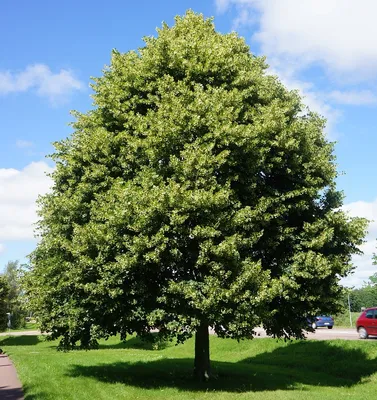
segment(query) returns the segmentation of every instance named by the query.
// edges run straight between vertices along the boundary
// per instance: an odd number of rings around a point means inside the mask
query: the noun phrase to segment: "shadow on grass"
[[[74,365],[67,374],[71,377],[88,377],[107,383],[121,383],[131,386],[149,389],[153,389],[166,387],[177,388],[183,391],[202,391],[211,390],[229,392],[240,392],[274,390],[303,390],[303,385],[342,387],[350,387],[360,382],[377,371],[376,359],[368,359],[366,354],[358,349],[346,349],[326,343],[327,342],[295,342],[285,347],[236,362],[212,361],[212,367],[215,378],[205,383],[196,382],[192,376],[193,359],[171,359],[167,358],[145,362],[138,362],[134,363],[120,362],[109,364],[101,364],[92,366]]]
[[[5,400],[10,399],[8,400],[13,400],[22,399],[23,397],[23,393],[21,389],[5,387],[0,386],[0,399]]]
[[[114,343],[100,343],[99,349],[127,349],[150,350],[162,350],[166,348],[175,345],[171,342],[167,341],[159,341],[157,334],[152,334],[155,340],[154,342],[142,340],[138,337],[132,337],[126,340],[127,341],[122,341],[118,343],[112,344]]]
[[[39,343],[44,340],[39,336],[37,335],[23,335],[21,336],[11,336],[0,338],[0,347],[3,346],[30,346],[35,345]]]
[[[26,400],[46,400],[51,399],[50,395],[37,389],[34,387],[29,387],[28,385],[24,385],[23,388],[24,395],[23,399]],[[0,397],[1,400],[3,398],[1,397]]]

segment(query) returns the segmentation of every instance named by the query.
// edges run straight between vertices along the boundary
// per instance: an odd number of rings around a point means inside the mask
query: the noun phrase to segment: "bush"
[[[23,310],[17,309],[13,311],[11,318],[11,328],[14,329],[18,329],[25,328],[26,326],[26,314]]]
[[[334,316],[334,321],[335,327],[345,327],[349,328],[351,327],[350,322],[349,310],[344,310],[343,312]],[[351,312],[352,324],[352,328],[354,328],[356,323],[356,321],[360,314],[360,312]]]

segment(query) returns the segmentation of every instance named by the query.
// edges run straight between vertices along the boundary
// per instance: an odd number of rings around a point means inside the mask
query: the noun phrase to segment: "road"
[[[359,340],[359,338],[355,328],[334,328],[330,330],[326,328],[319,328],[313,333],[307,333],[307,339],[324,340],[340,339],[349,340]],[[41,333],[38,331],[30,331],[24,331],[6,332],[0,333],[0,336],[6,336],[10,335],[12,336],[33,335],[37,335]],[[256,337],[267,337],[265,331],[261,328],[255,328],[257,335]]]
[[[0,336],[30,336],[39,335],[41,334],[40,331],[36,330],[28,330],[24,331],[18,331],[4,332],[0,332]]]
[[[313,333],[309,333],[308,335],[308,339],[328,340],[335,339],[356,340],[360,340],[358,334],[356,330],[356,328],[334,328],[330,330],[326,328],[317,328],[315,332]]]
[[[335,339],[354,340],[359,340],[359,338],[355,328],[334,328],[333,329],[321,328],[317,328],[314,333],[307,333],[307,339],[316,340],[331,340]],[[265,331],[261,328],[256,328],[255,330],[259,337],[267,337]]]

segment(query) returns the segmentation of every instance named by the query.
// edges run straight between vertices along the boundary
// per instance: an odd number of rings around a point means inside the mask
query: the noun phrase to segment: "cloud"
[[[76,78],[70,70],[62,69],[58,73],[53,73],[48,66],[41,64],[36,64],[25,67],[25,70],[18,72],[4,71],[0,71],[0,95],[6,95],[12,93],[16,93],[25,92],[31,90],[35,90],[37,94],[43,97],[47,97],[51,102],[55,103],[63,100],[73,92],[83,88],[83,83]]]
[[[314,1],[292,0],[216,0],[217,11],[223,12],[234,5],[238,14],[235,20],[253,23],[255,14],[259,16],[257,30],[253,38],[261,44],[262,50],[265,54],[297,61],[299,65],[303,66],[314,63],[321,63],[338,76],[343,75],[353,80],[364,80],[377,75],[377,47],[374,40],[377,35],[377,25],[374,18],[377,13],[377,2],[373,0],[364,0],[360,2],[353,0],[318,0]],[[253,18],[249,21],[245,21],[245,9]]]
[[[356,90],[350,91],[341,91],[337,90],[329,93],[328,98],[332,101],[338,104],[353,105],[377,105],[377,97],[374,93],[369,90],[365,90],[357,91]]]
[[[33,162],[21,170],[9,168],[0,169],[0,241],[11,240],[25,240],[33,238],[33,224],[37,221],[36,208],[36,200],[38,195],[46,193],[49,189],[52,183],[50,178],[45,175],[53,170],[46,162]]]
[[[268,58],[267,60],[270,67],[266,72],[270,74],[277,75],[282,83],[290,90],[298,90],[302,98],[304,104],[308,106],[310,110],[315,112],[326,118],[327,122],[326,129],[326,133],[331,140],[337,139],[338,135],[335,129],[336,124],[341,116],[341,112],[333,107],[328,101],[329,95],[315,88],[313,84],[306,79],[304,80],[298,77],[298,73],[302,68],[301,59],[287,56],[278,52],[266,52]],[[218,12],[223,13],[231,6],[235,6],[237,10],[236,18],[233,21],[233,29],[237,29],[243,25],[258,25],[262,27],[264,2],[256,0],[217,0],[215,1]],[[266,0],[268,4],[272,0]]]
[[[216,5],[217,11],[221,13],[226,11],[229,6],[230,2],[229,0],[217,0],[215,1]]]
[[[336,130],[336,125],[342,115],[339,109],[342,105],[355,106],[377,106],[377,96],[374,91],[354,86],[365,79],[371,90],[374,82],[370,78],[377,78],[377,49],[373,38],[377,36],[377,25],[374,20],[374,11],[377,11],[377,3],[373,0],[364,0],[360,3],[353,0],[321,0],[313,1],[291,0],[214,0],[218,12],[234,11],[232,25],[233,29],[248,27],[250,31],[250,38],[259,44],[261,53],[265,54],[272,73],[276,74],[288,89],[298,89],[303,98],[304,104],[327,119],[327,132],[331,140],[338,139],[339,134]],[[322,87],[317,87],[308,81],[314,75],[310,67],[321,68],[314,73],[322,79],[315,81]],[[324,71],[330,76],[332,89],[324,89],[323,77]]]
[[[33,142],[24,140],[17,140],[16,142],[16,146],[19,148],[29,148],[34,146]]]
[[[343,283],[349,286],[354,286],[358,287],[362,286],[363,282],[367,281],[369,277],[377,271],[377,266],[373,265],[373,254],[377,252],[377,244],[376,240],[377,236],[377,199],[372,202],[359,201],[348,204],[343,207],[352,216],[357,216],[366,218],[372,222],[369,225],[368,233],[366,238],[366,242],[361,246],[361,250],[365,253],[362,255],[354,256],[353,261],[357,268],[354,274],[345,279]]]
[[[0,244],[0,254],[4,252],[5,248],[5,247],[1,242]]]

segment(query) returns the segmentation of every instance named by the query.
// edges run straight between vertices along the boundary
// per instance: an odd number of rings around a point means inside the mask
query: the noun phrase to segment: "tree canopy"
[[[253,336],[253,328],[262,325],[275,336],[301,337],[307,316],[337,311],[341,305],[342,289],[338,281],[352,270],[351,255],[357,253],[365,232],[365,220],[348,217],[341,209],[343,195],[335,188],[336,168],[333,146],[324,135],[325,120],[307,109],[296,91],[288,91],[275,76],[269,75],[264,57],[254,57],[245,41],[235,33],[221,34],[216,31],[212,20],[189,11],[184,17],[176,17],[174,26],[163,25],[156,37],[145,37],[145,47],[122,54],[114,49],[110,64],[99,78],[94,79],[94,109],[84,114],[75,112],[74,132],[70,137],[55,144],[53,190],[40,199],[39,243],[31,258],[31,271],[28,278],[28,294],[44,330],[51,332],[51,338],[62,337],[62,346],[74,346],[79,340],[82,347],[94,346],[97,338],[120,333],[123,338],[134,332],[145,337],[155,327],[162,338],[175,337],[181,342],[197,333],[196,359],[205,358],[195,366],[205,374],[209,366],[208,325],[220,336],[239,339]]]

